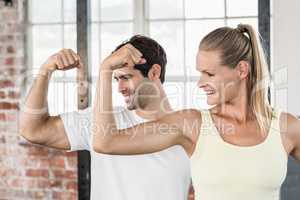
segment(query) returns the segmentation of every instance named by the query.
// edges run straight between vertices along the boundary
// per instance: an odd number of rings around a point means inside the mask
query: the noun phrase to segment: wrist
[[[101,63],[100,68],[100,72],[109,72],[107,73],[111,72],[112,73],[113,72],[112,67],[108,64],[104,63]]]
[[[47,77],[52,75],[52,74],[55,70],[50,69],[45,66],[42,66],[39,71],[38,74],[40,75],[47,76]]]

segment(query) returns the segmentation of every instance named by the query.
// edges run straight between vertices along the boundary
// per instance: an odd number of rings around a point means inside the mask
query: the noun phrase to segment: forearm
[[[107,145],[114,135],[114,131],[117,131],[116,126],[115,120],[113,115],[112,96],[112,70],[107,69],[102,65],[99,71],[99,78],[96,84],[96,93],[95,100],[93,108],[93,131],[92,129],[93,137],[93,146],[98,149],[103,147],[103,146]]]
[[[24,105],[22,105],[21,111],[20,122],[20,126],[21,130],[29,130],[31,133],[35,129],[44,121],[48,118],[49,114],[48,115],[48,110],[47,95],[49,82],[51,75],[52,72],[41,67],[39,73],[35,79],[33,84],[25,100]]]
[[[130,44],[124,46],[106,58],[103,62],[99,72],[99,78],[97,82],[95,101],[93,109],[93,126],[91,131],[93,135],[93,144],[92,144],[94,151],[100,153],[124,155],[151,153],[164,149],[177,144],[187,144],[186,140],[183,136],[182,131],[178,125],[178,115],[174,114],[171,116],[167,116],[155,121],[140,124],[130,128],[118,130],[114,119],[112,103],[112,70],[122,68],[134,69],[135,64],[142,64],[146,63],[146,59],[142,58],[142,54]]]

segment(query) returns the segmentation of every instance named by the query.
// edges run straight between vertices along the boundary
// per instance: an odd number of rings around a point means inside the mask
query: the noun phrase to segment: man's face
[[[147,92],[145,92],[149,86],[143,86],[148,84],[144,84],[146,79],[141,73],[139,70],[133,69],[126,67],[114,71],[114,77],[115,79],[118,83],[118,92],[119,92],[124,96],[127,109],[132,110],[139,108],[143,108],[147,103],[144,96],[144,98],[140,98],[142,93],[143,94],[147,94]]]

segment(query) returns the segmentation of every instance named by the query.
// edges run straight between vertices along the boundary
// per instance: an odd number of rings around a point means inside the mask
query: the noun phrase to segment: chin
[[[135,110],[136,108],[137,107],[133,104],[127,104],[127,109],[130,110]]]
[[[207,97],[206,102],[207,104],[211,106],[212,105],[216,104],[217,103],[217,99],[212,97]]]
[[[219,99],[209,97],[208,99],[207,97],[207,102],[208,106],[213,106],[220,103],[218,100]]]

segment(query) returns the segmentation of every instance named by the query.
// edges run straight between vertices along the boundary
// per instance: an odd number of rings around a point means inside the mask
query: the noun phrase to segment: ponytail
[[[199,50],[217,50],[221,52],[221,60],[222,64],[234,69],[241,60],[246,61],[251,65],[247,82],[248,108],[249,114],[255,117],[259,125],[260,130],[262,133],[266,133],[271,120],[271,107],[268,101],[267,94],[269,83],[269,79],[268,68],[263,50],[256,32],[251,25],[245,24],[240,24],[235,29],[227,27],[218,28],[207,35],[203,38],[199,46]]]

